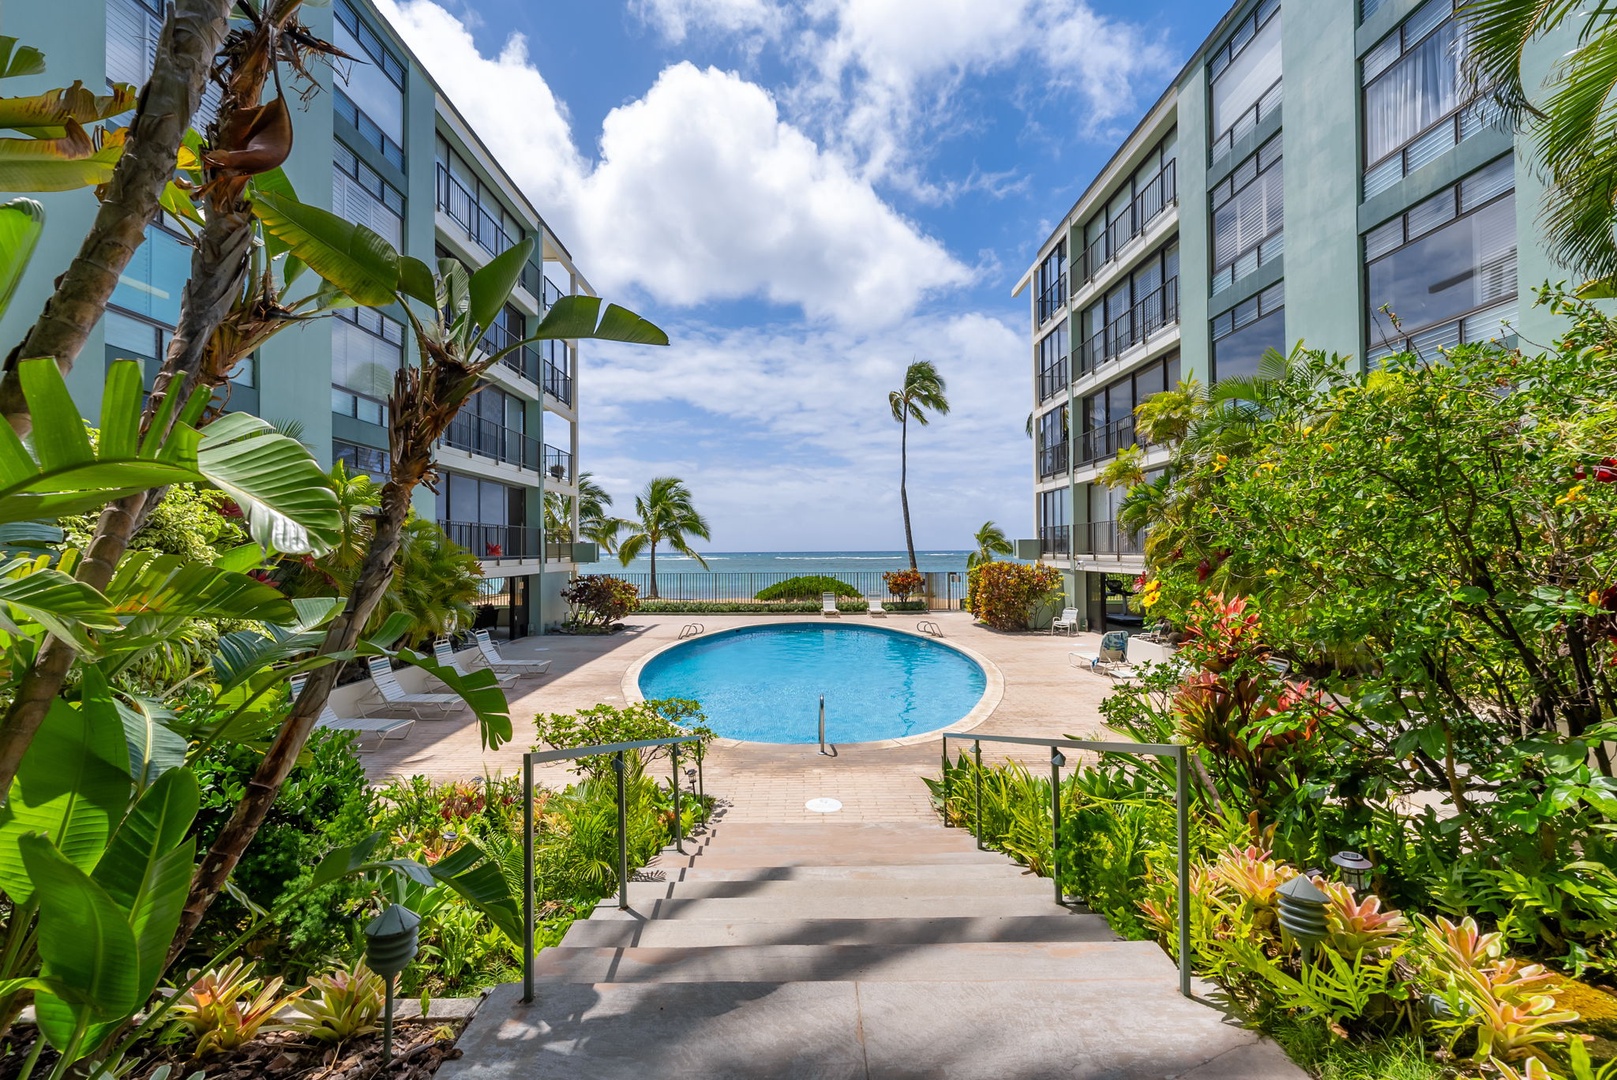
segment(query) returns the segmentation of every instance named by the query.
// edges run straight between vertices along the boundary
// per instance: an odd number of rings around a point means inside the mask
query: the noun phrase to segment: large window
[[[1484,102],[1467,103],[1462,71],[1464,34],[1453,14],[1456,0],[1430,0],[1366,55],[1363,61],[1365,174],[1364,193],[1368,199],[1487,126],[1495,111]]]
[[[1068,442],[1069,434],[1067,405],[1062,405],[1038,417],[1037,435],[1039,475],[1042,480],[1061,474],[1067,470],[1069,462]]]
[[[390,474],[390,458],[387,450],[338,440],[333,440],[333,460],[344,462],[350,475],[366,473],[379,482],[384,481]]]
[[[133,253],[110,298],[109,303],[128,312],[171,328],[177,324],[182,290],[190,275],[192,249],[186,241],[154,223],[146,228],[146,239]]]
[[[1107,458],[1130,446],[1144,443],[1136,434],[1134,423],[1134,409],[1149,397],[1177,386],[1180,378],[1180,357],[1174,352],[1135,371],[1084,397],[1081,412],[1082,435],[1079,448],[1079,462],[1088,462]]]
[[[140,87],[147,81],[155,60],[157,40],[165,17],[164,4],[158,0],[106,0],[106,76],[109,82],[124,82]],[[222,93],[217,83],[210,80],[205,85],[203,99],[192,121],[192,126],[203,131],[217,113]]]
[[[1038,401],[1043,402],[1064,390],[1069,382],[1068,354],[1069,350],[1069,336],[1066,322],[1062,321],[1053,330],[1038,341],[1037,348],[1038,380]]]
[[[338,0],[333,43],[354,60],[347,64],[335,93],[337,112],[357,128],[363,138],[379,149],[385,158],[403,168],[403,148],[405,67],[376,33],[345,0]]]
[[[403,361],[403,327],[373,309],[357,308],[343,311],[332,322],[332,363],[333,411],[375,424],[386,424],[386,401],[393,392],[395,377]]]
[[[1513,160],[1508,155],[1367,234],[1369,354],[1373,357],[1403,348],[1426,349],[1500,337],[1503,325],[1514,324],[1518,292]]]
[[[1211,290],[1214,296],[1283,253],[1284,186],[1281,136],[1276,135],[1241,163],[1212,190],[1211,201],[1213,228],[1213,278]]]
[[[521,242],[525,234],[521,219],[506,208],[501,200],[464,158],[452,149],[441,134],[436,141],[436,191],[437,207],[459,223],[471,238],[492,254],[498,254]]]
[[[1037,497],[1037,522],[1041,553],[1065,555],[1071,552],[1071,496],[1067,488],[1040,492]]]
[[[1037,309],[1037,322],[1041,325],[1058,313],[1065,310],[1067,281],[1066,242],[1062,239],[1040,264],[1036,273]]]
[[[1257,375],[1261,358],[1270,348],[1285,353],[1284,302],[1284,283],[1277,283],[1212,320],[1212,359],[1210,382]]]
[[[523,526],[526,521],[526,489],[454,472],[444,472],[440,495],[440,508],[446,521],[493,526]]]
[[[333,145],[333,212],[345,220],[366,226],[397,247],[403,247],[404,196],[339,141]]]
[[[1242,21],[1227,42],[1214,53],[1209,64],[1210,91],[1212,102],[1212,159],[1216,162],[1228,154],[1236,141],[1255,128],[1259,121],[1279,107],[1281,100],[1281,24],[1279,0],[1263,0],[1252,14]]]

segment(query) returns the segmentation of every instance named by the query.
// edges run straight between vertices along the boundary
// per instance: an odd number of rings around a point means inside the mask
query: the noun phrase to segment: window
[[[1068,466],[1068,442],[1069,434],[1067,405],[1063,405],[1044,414],[1038,418],[1037,438],[1040,479],[1045,479],[1064,473]]]
[[[366,226],[397,247],[403,247],[404,196],[339,141],[334,144],[333,171],[333,212],[345,220]]]
[[[1234,169],[1228,177],[1215,186],[1211,196],[1213,227],[1213,269],[1212,294],[1216,295],[1283,253],[1283,164],[1281,137],[1277,134]]]
[[[380,481],[390,475],[390,460],[387,450],[337,440],[333,440],[333,460],[345,462],[350,475],[364,473]]]
[[[335,92],[337,112],[350,123],[391,162],[403,168],[403,139],[405,70],[402,63],[382,41],[379,35],[343,0],[337,2],[333,44],[354,59],[347,65],[346,76]]]
[[[464,158],[451,147],[446,138],[439,134],[436,141],[436,193],[437,207],[459,223],[471,238],[491,254],[499,254],[521,242],[526,233],[520,219],[505,207],[501,200]],[[539,298],[548,306],[554,298]]]
[[[1036,275],[1037,322],[1040,326],[1066,307],[1066,243],[1062,239],[1039,265]]]
[[[1371,19],[1385,4],[1388,0],[1360,0],[1360,15],[1359,20],[1361,24]]]
[[[1405,348],[1426,349],[1500,337],[1502,324],[1514,324],[1518,291],[1513,159],[1508,155],[1364,236],[1368,276],[1368,318],[1372,357]],[[1396,329],[1380,310],[1384,305],[1400,322]]]
[[[357,308],[342,310],[332,322],[332,361],[333,411],[375,424],[386,424],[386,401],[393,391],[395,377],[403,361],[403,327],[374,309]]]
[[[157,40],[165,17],[164,4],[158,0],[108,0],[106,7],[106,76],[108,81],[130,83],[138,88],[147,81],[155,61]],[[223,91],[210,79],[205,86],[203,99],[191,125],[201,132],[216,115]]]
[[[1071,531],[1070,520],[1071,497],[1066,487],[1039,493],[1037,497],[1037,523],[1042,553],[1067,555],[1071,551],[1070,538]]]
[[[453,522],[473,523],[486,526],[523,526],[526,521],[526,489],[454,472],[445,472],[439,499],[444,519]]]
[[[188,242],[157,224],[147,227],[145,240],[134,252],[108,302],[128,312],[171,328],[177,324],[182,290],[190,275],[192,250]]]
[[[1038,400],[1042,403],[1065,389],[1068,384],[1068,349],[1069,337],[1067,325],[1064,320],[1037,343],[1038,387]]]
[[[1365,198],[1376,194],[1487,126],[1496,112],[1485,101],[1467,105],[1462,72],[1464,34],[1453,14],[1456,0],[1430,0],[1365,56],[1362,66],[1364,108]]]
[[[171,330],[128,315],[108,307],[103,317],[102,323],[105,345],[109,359],[124,359],[158,363],[165,357]]]
[[[1212,102],[1212,161],[1217,162],[1230,152],[1235,142],[1255,128],[1260,120],[1279,107],[1281,99],[1281,25],[1279,0],[1263,0],[1255,11],[1238,26],[1227,43],[1215,52],[1209,64],[1210,90]]]
[[[1210,383],[1231,378],[1256,376],[1262,355],[1270,349],[1285,352],[1284,303],[1284,283],[1277,283],[1212,320],[1212,359]]]
[[[1084,225],[1083,275],[1086,281],[1092,280],[1103,266],[1116,257],[1127,243],[1144,231],[1151,222],[1177,201],[1176,162],[1174,155],[1176,132],[1171,132],[1144,159],[1128,182],[1114,194],[1109,204]]]
[[[1082,436],[1079,452],[1081,462],[1095,461],[1112,456],[1131,445],[1145,445],[1134,429],[1134,409],[1152,395],[1176,387],[1179,380],[1180,362],[1178,353],[1174,352],[1135,371],[1084,397],[1081,409]]]
[[[1148,341],[1151,335],[1167,326],[1178,324],[1179,255],[1177,242],[1172,242],[1159,249],[1140,263],[1133,272],[1112,288],[1103,299],[1084,311],[1081,320],[1083,338],[1080,344],[1079,373],[1084,374],[1138,344]]]

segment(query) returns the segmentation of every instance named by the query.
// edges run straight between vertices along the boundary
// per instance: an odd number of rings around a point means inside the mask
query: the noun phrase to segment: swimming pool
[[[979,664],[959,650],[925,637],[877,627],[826,623],[773,625],[724,631],[678,644],[652,657],[639,673],[638,686],[645,698],[689,698],[701,702],[711,727],[721,736],[748,741],[783,743],[817,743],[818,701],[825,694],[828,742],[839,743],[878,741],[934,731],[961,720],[981,701],[987,688],[987,675]]]

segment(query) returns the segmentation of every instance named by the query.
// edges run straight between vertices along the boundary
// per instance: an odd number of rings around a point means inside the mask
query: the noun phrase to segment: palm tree
[[[894,420],[901,424],[901,502],[910,570],[918,569],[907,497],[907,424],[912,417],[922,426],[929,424],[928,409],[940,415],[948,414],[950,406],[945,396],[946,384],[930,361],[912,361],[906,371],[902,388],[889,393],[889,402]]]
[[[709,523],[694,509],[691,493],[682,480],[675,477],[659,477],[650,481],[644,492],[635,498],[635,509],[638,520],[628,519],[623,525],[632,531],[619,542],[617,554],[625,567],[643,550],[649,549],[650,567],[648,599],[658,598],[656,576],[656,549],[665,540],[673,550],[693,558],[706,570],[708,565],[686,540],[686,533],[704,540],[710,539]]]
[[[968,556],[967,565],[969,569],[995,560],[996,556],[1013,554],[1014,547],[999,527],[991,520],[984,523],[977,531],[974,538],[977,548]]]
[[[1617,89],[1617,10],[1606,4],[1586,4],[1562,0],[1474,0],[1460,8],[1459,15],[1467,24],[1466,70],[1477,91],[1492,97],[1508,120],[1533,138],[1539,162],[1548,174],[1541,215],[1550,253],[1561,262],[1604,282],[1600,295],[1610,294],[1617,272],[1617,239],[1613,233],[1613,192],[1617,190],[1617,143],[1610,138],[1610,104]],[[1530,97],[1523,75],[1524,54],[1550,34],[1577,42],[1552,68],[1536,101]]]

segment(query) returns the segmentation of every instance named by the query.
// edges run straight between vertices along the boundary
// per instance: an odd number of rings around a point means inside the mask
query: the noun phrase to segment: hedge
[[[822,605],[818,602],[695,601],[673,600],[641,600],[638,611],[643,614],[720,614],[725,613],[766,615],[775,614],[818,614]],[[886,611],[897,613],[921,613],[927,610],[925,601],[884,602]],[[867,600],[838,600],[838,611],[846,613],[866,613],[869,609]]]
[[[841,597],[860,599],[864,597],[859,589],[837,578],[825,575],[801,575],[784,580],[759,591],[753,598],[758,601],[819,600],[826,591]]]

